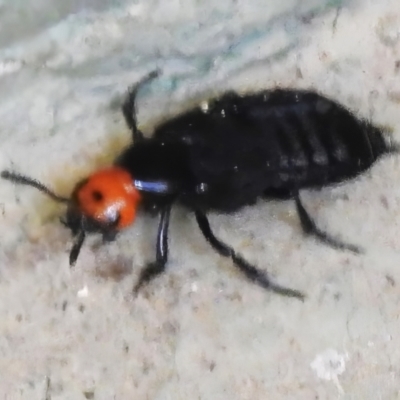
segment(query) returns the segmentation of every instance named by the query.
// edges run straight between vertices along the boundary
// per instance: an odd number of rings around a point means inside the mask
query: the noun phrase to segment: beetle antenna
[[[85,233],[85,229],[84,231],[83,226],[78,233],[77,237],[73,246],[71,250],[69,259],[71,267],[75,265],[85,238],[86,234]]]
[[[23,175],[22,175],[5,170],[0,173],[2,178],[18,184],[26,185],[31,186],[48,195],[49,197],[58,202],[67,203],[69,199],[56,194],[44,185],[38,181]]]

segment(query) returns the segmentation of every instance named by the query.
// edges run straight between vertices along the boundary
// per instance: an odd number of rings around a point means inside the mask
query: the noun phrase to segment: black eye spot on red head
[[[97,202],[101,202],[99,201],[103,200],[103,195],[100,191],[94,190],[92,193],[93,200]]]

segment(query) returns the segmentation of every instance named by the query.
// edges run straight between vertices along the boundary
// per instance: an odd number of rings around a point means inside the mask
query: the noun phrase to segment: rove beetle
[[[252,265],[213,234],[206,212],[213,210],[224,213],[230,213],[255,202],[260,197],[294,200],[303,231],[335,248],[349,250],[357,253],[361,251],[358,247],[341,241],[320,229],[306,210],[300,198],[299,191],[306,188],[318,188],[342,182],[355,177],[370,167],[382,155],[399,151],[396,147],[385,142],[382,130],[365,120],[358,118],[343,106],[313,91],[285,89],[275,89],[242,96],[231,91],[208,102],[206,107],[197,106],[158,125],[151,138],[145,138],[137,126],[136,113],[136,95],[141,86],[159,75],[159,71],[153,71],[131,88],[121,110],[133,136],[133,143],[120,154],[113,166],[97,171],[76,185],[70,198],[58,196],[38,181],[13,172],[3,171],[1,177],[17,183],[33,186],[56,200],[67,204],[66,216],[62,221],[72,232],[75,239],[70,255],[70,265],[75,264],[87,233],[101,233],[105,242],[113,240],[120,231],[133,223],[139,206],[144,206],[145,211],[156,212],[160,215],[156,249],[156,260],[144,267],[134,289],[135,293],[144,285],[165,270],[168,258],[168,230],[171,208],[175,203],[179,203],[195,214],[198,225],[205,238],[220,255],[231,258],[234,265],[249,279],[266,289],[282,295],[304,299],[304,293],[272,282],[267,273]]]

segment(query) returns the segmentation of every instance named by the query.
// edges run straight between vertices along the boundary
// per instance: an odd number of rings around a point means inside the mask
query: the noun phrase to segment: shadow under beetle
[[[282,295],[304,299],[304,293],[272,283],[267,273],[250,264],[233,249],[215,236],[208,221],[207,212],[212,210],[224,213],[230,213],[255,202],[258,197],[294,199],[303,231],[335,248],[361,252],[357,246],[343,242],[318,228],[300,200],[299,190],[306,188],[319,188],[354,178],[367,169],[383,154],[399,150],[385,142],[382,130],[355,116],[343,106],[314,92],[302,90],[276,89],[243,96],[230,92],[208,102],[207,107],[196,107],[162,123],[156,127],[153,137],[147,139],[137,127],[135,104],[136,94],[141,86],[159,75],[157,70],[149,74],[130,89],[122,108],[123,115],[133,135],[133,143],[121,153],[112,167],[100,170],[78,183],[69,199],[57,195],[36,180],[5,170],[0,176],[16,183],[34,186],[57,201],[67,203],[67,212],[62,221],[72,232],[75,241],[70,253],[70,265],[75,264],[87,233],[101,233],[105,242],[114,240],[118,232],[132,224],[139,206],[144,206],[145,211],[156,212],[160,215],[156,249],[156,259],[142,270],[135,288],[135,292],[165,270],[168,258],[168,230],[171,207],[178,202],[194,213],[199,227],[205,238],[220,255],[231,258],[234,264],[247,278],[265,288]]]

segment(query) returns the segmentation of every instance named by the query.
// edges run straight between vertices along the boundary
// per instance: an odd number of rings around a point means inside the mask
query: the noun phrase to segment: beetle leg
[[[362,253],[362,249],[357,246],[343,242],[331,236],[327,233],[318,228],[317,226],[302,204],[300,198],[298,191],[294,196],[297,210],[300,220],[302,229],[306,234],[315,236],[324,243],[336,249],[347,250],[351,251],[355,253]]]
[[[156,249],[156,260],[144,267],[140,274],[138,281],[134,288],[134,293],[137,293],[141,287],[149,282],[157,276],[165,271],[165,267],[168,260],[168,230],[170,217],[170,213],[172,204],[168,204],[162,209],[160,221],[158,229]]]
[[[159,70],[155,70],[150,73],[144,77],[138,82],[129,89],[128,94],[125,101],[122,106],[122,112],[125,119],[127,125],[131,131],[133,136],[134,144],[144,140],[144,136],[142,132],[138,129],[137,125],[136,104],[136,96],[141,87],[149,82],[158,76],[159,76],[160,72]]]
[[[237,268],[250,280],[264,288],[284,296],[293,297],[304,300],[305,296],[302,292],[281,286],[274,283],[270,280],[267,273],[258,269],[245,260],[242,256],[238,255],[233,249],[221,241],[213,234],[207,216],[199,210],[195,212],[197,222],[201,231],[205,238],[216,251],[222,256],[231,258]]]
[[[103,243],[109,243],[115,241],[116,237],[117,237],[118,231],[114,230],[108,230],[110,231],[105,231],[102,236]]]

